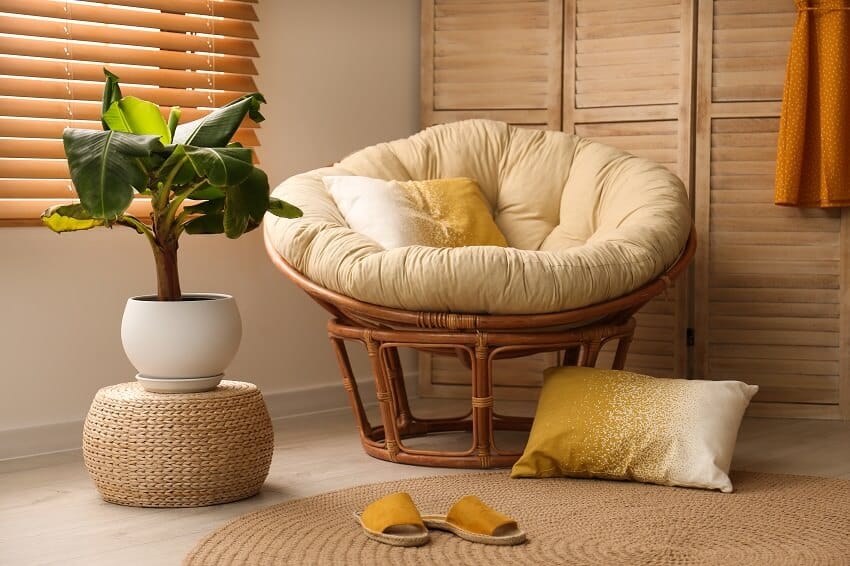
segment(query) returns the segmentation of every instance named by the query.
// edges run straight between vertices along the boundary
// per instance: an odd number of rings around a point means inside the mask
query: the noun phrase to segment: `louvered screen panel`
[[[674,173],[679,175],[678,122],[671,121],[653,121],[580,124],[575,124],[575,133],[580,136],[592,139],[664,165]]]
[[[756,101],[781,100],[785,73],[785,68],[792,29],[796,16],[796,10],[793,0],[716,0],[714,4],[712,50],[712,101]]]
[[[665,377],[675,375],[675,348],[677,327],[675,295],[672,291],[653,300],[636,315],[637,325],[627,360],[626,369],[640,373]],[[679,170],[678,121],[648,121],[638,122],[575,124],[575,130],[578,135],[617,147],[634,154],[663,164],[676,174]],[[611,367],[616,343],[611,341],[603,350],[599,359],[598,367]]]
[[[424,125],[475,117],[497,119],[510,122],[559,128],[562,72],[562,2],[558,0],[528,0],[522,1],[486,0],[471,2],[464,0],[424,0],[422,7],[422,119]]]
[[[736,379],[761,386],[756,401],[833,404],[839,401],[841,286],[840,210],[777,207],[772,203],[778,118],[718,118],[711,121],[710,224],[709,260],[707,351],[709,378]]]
[[[680,83],[682,28],[681,24],[682,10],[679,0],[636,0],[629,2],[606,0],[577,0],[576,5],[575,56],[576,63],[574,87],[576,108],[647,105],[677,103],[680,98]]]

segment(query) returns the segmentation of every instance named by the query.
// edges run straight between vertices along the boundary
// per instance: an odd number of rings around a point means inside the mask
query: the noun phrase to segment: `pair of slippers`
[[[516,545],[526,541],[526,534],[519,529],[516,521],[492,509],[475,496],[469,495],[460,499],[452,506],[447,515],[421,515],[408,493],[401,492],[388,495],[372,503],[360,514],[355,515],[366,535],[375,540],[389,545],[410,547],[425,545],[430,539],[429,529],[448,531],[466,540],[478,543],[496,545]]]

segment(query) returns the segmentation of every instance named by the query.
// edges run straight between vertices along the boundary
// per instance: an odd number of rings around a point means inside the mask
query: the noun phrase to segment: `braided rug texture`
[[[183,562],[188,566],[237,565],[589,565],[850,565],[850,480],[738,472],[733,475],[734,494],[624,482],[576,479],[511,479],[502,471],[405,480],[356,487],[280,504],[242,516],[202,540]],[[416,548],[391,547],[366,538],[352,515],[379,497],[397,491],[409,491],[421,513],[445,512],[462,495],[475,494],[496,509],[514,517],[530,537],[526,544],[510,547],[490,546],[468,542],[448,533],[432,531],[430,544]]]

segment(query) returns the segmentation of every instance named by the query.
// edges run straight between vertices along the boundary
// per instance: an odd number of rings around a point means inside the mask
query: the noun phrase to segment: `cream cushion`
[[[291,177],[273,191],[273,195],[299,206],[305,215],[291,220],[268,215],[264,224],[268,239],[285,260],[311,280],[324,287],[365,302],[409,310],[503,314],[531,314],[563,311],[609,300],[628,293],[655,278],[676,260],[687,239],[691,224],[688,201],[682,182],[664,167],[605,145],[565,133],[519,128],[489,120],[470,120],[431,127],[409,138],[383,143],[358,151],[335,165]],[[494,219],[511,247],[474,246],[457,248],[403,247],[388,250],[348,226],[322,180],[329,175],[354,175],[393,180],[418,180],[465,176],[476,180],[493,211]]]

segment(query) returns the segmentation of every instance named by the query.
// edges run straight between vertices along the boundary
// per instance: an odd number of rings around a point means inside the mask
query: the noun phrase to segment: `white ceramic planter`
[[[147,391],[167,393],[208,391],[215,388],[223,376],[224,371],[237,352],[241,338],[241,319],[233,296],[218,294],[184,294],[181,301],[158,301],[155,296],[130,297],[125,308],[121,330],[122,342],[127,356],[138,372],[137,379]]]

